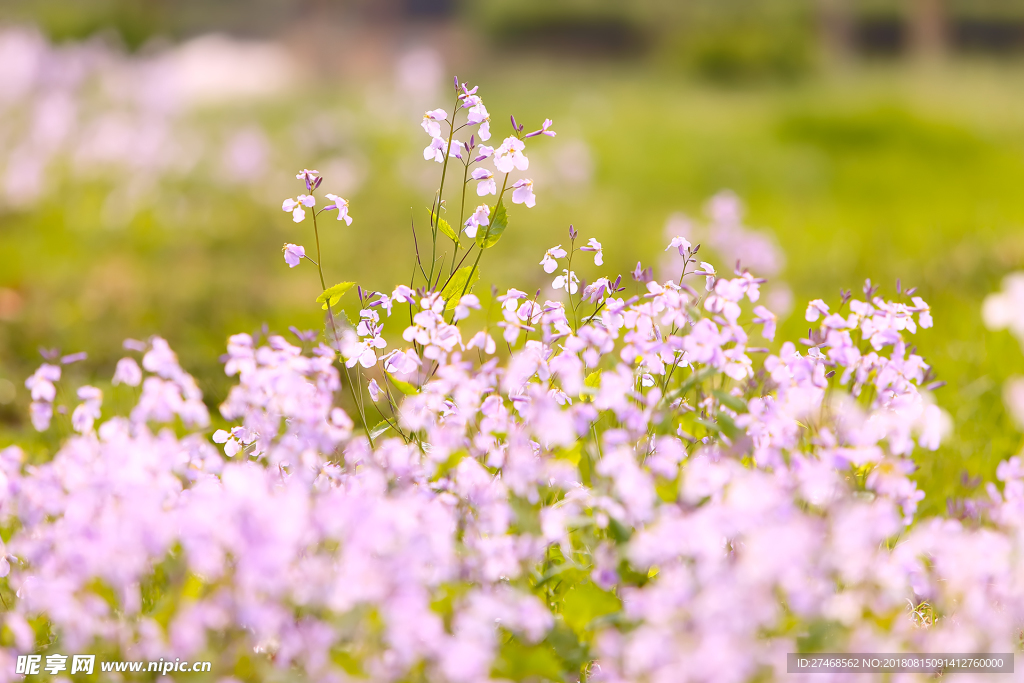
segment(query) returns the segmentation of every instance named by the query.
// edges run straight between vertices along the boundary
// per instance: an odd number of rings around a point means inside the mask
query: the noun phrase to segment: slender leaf
[[[355,282],[340,282],[325,290],[322,294],[317,297],[316,301],[322,304],[322,310],[328,310],[328,302],[331,308],[337,304],[340,300],[351,288],[355,286]]]
[[[395,378],[392,374],[388,373],[387,376],[389,381],[402,393],[406,395],[413,395],[419,393],[419,389],[410,383]]]
[[[441,295],[447,301],[446,310],[454,309],[464,292],[469,293],[472,289],[473,284],[480,279],[480,270],[471,266],[466,266],[456,271],[442,291]],[[472,280],[469,279],[472,273]]]
[[[371,439],[376,439],[392,427],[388,422],[383,420],[376,425],[376,426],[372,428],[369,435]]]
[[[732,395],[725,391],[720,389],[715,389],[712,393],[719,401],[723,405],[738,413],[743,413],[747,412],[747,404],[742,399]]]
[[[477,231],[476,240],[478,246],[482,249],[488,248],[494,246],[500,238],[508,225],[507,211],[503,203],[499,202],[497,206],[492,208],[490,215],[490,222],[488,226],[480,226]]]
[[[435,221],[436,225],[442,233],[451,239],[456,245],[460,247],[462,246],[458,234],[455,230],[444,218],[440,217],[432,211],[431,214]]]

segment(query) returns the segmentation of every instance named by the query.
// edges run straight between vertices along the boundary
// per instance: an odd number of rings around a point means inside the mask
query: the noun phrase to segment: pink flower
[[[116,366],[115,372],[112,383],[114,385],[123,384],[134,387],[139,386],[142,380],[142,372],[137,363],[134,359],[126,357],[119,360]]]
[[[671,239],[670,244],[666,247],[665,251],[668,251],[669,249],[676,248],[681,256],[685,256],[688,251],[690,250],[691,246],[690,242],[685,238],[681,236],[676,236]]]
[[[443,163],[448,144],[446,140],[436,136],[429,145],[424,150],[423,155],[425,160],[433,160],[438,163]]]
[[[524,203],[529,208],[534,207],[536,203],[533,191],[533,181],[529,179],[519,179],[513,186],[513,193],[512,197],[513,203],[520,204]]]
[[[306,195],[302,194],[295,199],[287,198],[282,205],[282,210],[286,212],[291,212],[293,216],[293,221],[296,223],[302,222],[305,217],[305,211],[303,207],[313,207],[315,204],[315,198],[311,195]]]
[[[476,149],[477,155],[473,160],[474,163],[482,161],[486,159],[492,155],[495,151],[493,147],[486,145],[481,145]]]
[[[453,318],[453,322],[459,321],[468,317],[471,309],[480,310],[481,306],[478,297],[472,294],[466,294],[460,298],[459,302],[456,306]]]
[[[303,246],[288,243],[284,245],[283,251],[284,253],[284,259],[291,269],[292,268],[296,267],[305,256],[305,251]]]
[[[497,191],[493,173],[485,168],[476,168],[471,175],[472,179],[480,181],[477,186],[477,192],[478,196],[484,196],[488,194],[494,195]]]
[[[578,284],[579,280],[575,273],[570,271],[567,269],[563,269],[563,275],[557,276],[552,283],[552,287],[558,290],[562,290],[563,289],[570,294],[575,294],[578,290]]]
[[[347,225],[352,225],[352,218],[348,215],[349,206],[349,202],[343,198],[337,195],[328,193],[325,197],[334,203],[328,206],[323,210],[329,210],[338,209],[338,215],[337,220],[345,220]]]
[[[83,402],[75,408],[72,417],[72,427],[81,434],[91,431],[95,420],[99,419],[102,400],[102,394],[99,389],[89,386],[82,386],[77,390],[77,395]]]
[[[696,271],[697,274],[702,274],[706,276],[706,291],[713,291],[716,280],[716,271],[713,265],[707,262],[700,262],[701,271]]]
[[[552,119],[545,119],[540,130],[535,131],[526,135],[526,138],[534,137],[539,135],[543,135],[553,137],[557,134],[553,131],[549,130],[553,123]]]
[[[434,138],[439,138],[441,134],[440,126],[440,122],[447,120],[447,113],[442,109],[436,109],[431,111],[427,111],[423,116],[421,126],[427,134]]]
[[[601,243],[594,238],[590,238],[588,244],[580,248],[580,251],[589,252],[594,252],[594,261],[595,265],[599,266],[603,265],[603,249]]]
[[[60,380],[61,374],[61,368],[55,365],[43,364],[36,371],[33,375],[26,379],[25,386],[31,393],[32,400],[36,401],[53,402],[56,396],[56,389],[53,383]]]
[[[475,125],[479,124],[478,133],[481,140],[486,141],[490,139],[489,122],[489,114],[480,97],[474,94],[460,96],[463,101],[463,107],[469,109],[467,120],[467,124],[471,125]]]
[[[814,322],[818,320],[820,316],[829,314],[829,306],[820,299],[809,301],[805,314],[806,321],[810,322]]]
[[[565,257],[568,253],[559,244],[557,246],[546,251],[544,257],[540,263],[546,273],[553,273],[557,267],[556,259]]]
[[[495,353],[496,349],[496,345],[494,339],[485,331],[480,331],[471,338],[467,344],[467,349],[471,349],[476,348],[480,349],[485,353],[489,355]]]
[[[303,180],[307,186],[307,191],[311,191],[317,187],[322,179],[318,177],[320,173],[316,170],[304,169],[296,175],[296,179]]]
[[[761,305],[757,305],[753,310],[755,317],[753,323],[763,324],[762,336],[766,339],[773,340],[776,332],[776,316],[768,309]]]
[[[522,141],[515,137],[510,136],[504,140],[502,144],[494,153],[494,163],[497,170],[503,173],[510,173],[514,168],[524,171],[528,169],[529,163],[527,158],[523,153],[525,145]]]
[[[487,226],[489,223],[490,207],[486,204],[482,204],[476,208],[474,212],[467,220],[465,224],[465,232],[468,237],[475,238],[477,234],[479,226]]]
[[[498,295],[497,299],[502,305],[505,310],[510,311],[515,311],[518,306],[517,301],[521,299],[527,298],[528,295],[524,292],[514,288],[510,288],[505,295]]]

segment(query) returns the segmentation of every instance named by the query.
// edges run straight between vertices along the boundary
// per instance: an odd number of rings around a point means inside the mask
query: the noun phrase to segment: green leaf
[[[706,379],[715,375],[718,371],[712,367],[706,367],[691,374],[682,384],[680,388],[681,392],[684,393],[688,391],[696,385],[703,382]]]
[[[431,213],[436,225],[442,233],[451,239],[456,245],[461,247],[461,243],[458,234],[448,222],[444,218],[438,217],[436,213],[432,212]]]
[[[480,269],[473,266],[466,266],[456,271],[442,291],[441,295],[446,301],[446,310],[453,310],[458,304],[458,302],[462,295],[471,291],[473,284],[480,279]],[[469,279],[472,272],[472,280]]]
[[[371,440],[377,438],[387,431],[392,426],[385,420],[383,420],[371,429],[369,436]]]
[[[716,389],[712,393],[719,401],[723,405],[738,413],[743,413],[747,412],[747,404],[741,399],[732,395],[725,391],[720,389]]]
[[[517,639],[513,638],[503,643],[493,664],[491,674],[493,678],[521,681],[538,679],[550,681],[564,681],[562,666],[552,647],[543,644],[529,645],[522,644]]]
[[[621,609],[621,603],[615,595],[601,589],[592,583],[588,582],[577,585],[569,590],[564,599],[562,606],[562,614],[565,621],[578,636],[582,636],[586,631],[588,627],[595,619],[617,612]]]
[[[723,412],[719,412],[715,418],[721,432],[726,435],[729,439],[734,441],[745,434],[744,430],[739,427],[729,415]]]
[[[400,392],[406,395],[413,395],[419,393],[419,389],[410,383],[400,380],[399,380],[389,373],[387,373],[387,378]]]
[[[543,642],[549,645],[563,663],[563,666],[571,671],[578,672],[589,659],[586,648],[581,645],[573,632],[567,626],[562,619],[557,619]]]
[[[482,249],[488,248],[494,246],[500,238],[508,225],[507,211],[503,203],[499,202],[496,207],[493,207],[490,214],[490,222],[488,226],[480,226],[477,231],[476,240],[478,246]]]
[[[325,290],[322,294],[317,297],[316,301],[323,304],[322,307],[323,310],[328,310],[328,301],[331,308],[337,304],[340,300],[355,284],[354,282],[340,282]]]

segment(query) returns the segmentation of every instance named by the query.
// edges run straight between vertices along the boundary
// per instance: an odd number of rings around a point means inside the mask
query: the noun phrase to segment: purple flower
[[[472,215],[466,221],[464,230],[467,236],[471,238],[475,238],[479,227],[489,225],[490,207],[486,204],[479,205]]]
[[[447,113],[442,109],[436,109],[431,111],[427,111],[423,116],[421,125],[425,132],[433,138],[440,138],[441,134],[440,126],[440,122],[447,120]]]
[[[754,306],[753,311],[755,315],[753,322],[763,325],[762,335],[765,339],[774,340],[776,329],[776,317],[772,312],[762,305]]]
[[[480,181],[477,186],[477,192],[478,196],[484,196],[488,194],[497,194],[496,184],[493,173],[487,169],[481,168],[476,168],[471,175],[472,179]]]
[[[540,263],[543,267],[545,273],[553,273],[557,267],[557,263],[556,259],[563,258],[568,254],[559,244],[557,246],[546,251],[544,257]]]
[[[542,125],[542,129],[530,133],[525,136],[527,138],[534,137],[539,135],[543,135],[552,137],[557,136],[555,132],[548,129],[553,125],[552,119],[545,119]]]
[[[805,319],[809,322],[813,322],[818,320],[820,316],[827,316],[829,313],[829,307],[820,298],[809,302],[805,314]]]
[[[119,360],[117,364],[112,382],[113,385],[123,384],[133,387],[139,386],[142,380],[142,372],[137,363],[134,359],[126,357]]]
[[[305,256],[305,251],[303,246],[288,243],[284,245],[283,251],[284,253],[284,259],[291,269],[292,268],[296,267]]]
[[[681,256],[685,256],[691,248],[690,242],[685,238],[681,236],[676,236],[671,239],[670,244],[666,247],[665,251],[675,248]]]
[[[348,215],[349,206],[349,202],[340,196],[329,193],[325,195],[327,199],[334,203],[330,205],[326,206],[324,210],[338,210],[338,220],[344,220],[348,226],[352,224],[352,218]]]
[[[282,206],[283,211],[292,213],[294,222],[298,223],[303,221],[305,217],[305,211],[303,207],[307,207],[312,208],[315,204],[315,198],[311,195],[299,195],[294,199],[289,198],[283,201]]]
[[[499,172],[505,173],[509,173],[514,169],[518,169],[524,171],[528,169],[529,165],[529,160],[523,153],[525,145],[522,141],[515,137],[510,136],[504,140],[502,144],[494,153],[494,165]]]
[[[424,149],[423,156],[425,160],[433,160],[438,163],[443,163],[448,145],[446,140],[439,137],[435,137],[428,146]]]
[[[306,186],[307,191],[311,191],[317,187],[322,179],[318,177],[319,173],[317,170],[304,169],[296,175],[296,179],[303,180]]]
[[[601,243],[594,238],[590,238],[587,245],[580,247],[580,251],[589,252],[594,252],[594,262],[597,267],[603,265],[603,249]]]

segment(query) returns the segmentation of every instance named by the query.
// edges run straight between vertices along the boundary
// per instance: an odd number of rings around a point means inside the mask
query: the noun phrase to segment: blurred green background
[[[897,277],[932,304],[936,328],[917,333],[918,349],[948,384],[936,396],[955,421],[954,434],[937,454],[920,457],[926,511],[945,510],[948,498],[975,494],[965,476],[993,477],[997,462],[1018,452],[1022,441],[1000,398],[1005,377],[1024,372],[1024,356],[1010,333],[986,331],[980,317],[981,300],[1024,260],[1024,1],[662,0],[490,0],[476,4],[451,0],[218,0],[6,0],[0,4],[0,364],[0,443],[28,437],[24,378],[41,362],[40,347],[89,352],[89,360],[66,368],[73,378],[101,382],[110,377],[125,337],[165,336],[201,383],[212,408],[222,400],[229,385],[217,362],[233,332],[321,327],[313,268],[288,269],[279,252],[284,241],[312,246],[311,223],[296,225],[279,208],[282,199],[302,191],[293,174],[305,166],[325,173],[325,188],[350,198],[354,225],[322,222],[327,276],[388,290],[412,271],[410,218],[421,224],[441,167],[422,160],[421,112],[450,107],[450,78],[479,84],[500,138],[512,113],[530,129],[549,116],[560,136],[530,146],[531,172],[537,184],[537,208],[512,207],[510,232],[483,260],[484,285],[544,287],[548,279],[537,264],[545,249],[565,240],[568,223],[605,243],[605,274],[628,273],[638,260],[658,266],[669,216],[681,211],[700,223],[707,198],[726,188],[743,198],[748,223],[775,240],[786,260],[776,279],[792,291],[793,308],[779,337],[804,336],[803,308],[811,297],[836,302],[841,287],[858,291],[867,277],[893,297]]]

